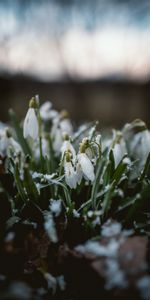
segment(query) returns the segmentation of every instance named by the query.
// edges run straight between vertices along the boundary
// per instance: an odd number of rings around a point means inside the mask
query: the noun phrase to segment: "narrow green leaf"
[[[97,168],[94,182],[92,188],[91,195],[91,199],[93,208],[95,208],[96,207],[97,197],[98,190],[100,185],[100,181],[102,177],[102,172],[104,165],[104,160],[101,158],[99,158],[97,162]]]
[[[111,203],[113,192],[115,188],[116,184],[115,179],[111,184],[109,188],[107,193],[105,195],[102,206],[102,212],[103,216],[107,214],[110,208],[111,204]]]
[[[31,157],[31,150],[27,142],[24,138],[23,133],[23,131],[16,116],[15,112],[11,109],[10,108],[9,113],[10,117],[14,128],[15,130],[18,141],[20,144],[23,150],[25,155],[28,155],[28,153]]]
[[[139,180],[142,181],[143,181],[143,179],[147,176],[149,171],[150,171],[150,152],[149,154],[146,161],[144,168],[142,172]]]

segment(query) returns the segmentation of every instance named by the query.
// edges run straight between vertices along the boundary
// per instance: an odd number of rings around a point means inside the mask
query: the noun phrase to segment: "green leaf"
[[[112,181],[116,180],[115,181],[117,185],[118,183],[121,179],[122,176],[128,171],[127,166],[127,164],[122,161],[124,160],[122,160],[117,167],[112,178]]]
[[[142,172],[139,180],[142,181],[143,181],[143,180],[148,174],[150,170],[150,152],[149,154],[146,161],[144,168]]]
[[[91,196],[92,205],[94,209],[96,208],[97,200],[97,196],[100,185],[100,181],[102,177],[104,164],[105,162],[103,158],[99,158],[97,162],[97,166],[95,178],[94,182],[92,187]]]
[[[25,188],[30,200],[35,200],[36,202],[39,196],[39,194],[35,183],[30,173],[29,167],[30,166],[26,165],[24,167],[24,182],[23,180],[24,186]]]
[[[27,142],[24,138],[23,133],[23,131],[16,116],[15,112],[11,109],[9,111],[9,116],[10,114],[11,121],[15,130],[18,141],[22,148],[25,155],[29,155],[28,154],[31,156],[32,155],[31,150]]]
[[[28,201],[27,200],[27,196],[25,192],[23,182],[21,178],[20,179],[20,174],[18,164],[17,162],[14,166],[14,176],[17,189],[19,194],[24,202]]]
[[[110,208],[111,204],[112,197],[116,184],[115,179],[111,184],[108,190],[108,191],[105,195],[102,206],[102,212],[103,216],[107,214]]]

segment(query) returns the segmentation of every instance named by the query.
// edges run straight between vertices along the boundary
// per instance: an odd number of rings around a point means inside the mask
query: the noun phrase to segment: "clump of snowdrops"
[[[117,219],[127,226],[132,225],[135,229],[139,229],[148,233],[148,228],[150,221],[149,205],[150,197],[150,133],[144,122],[138,119],[129,124],[125,125],[121,131],[113,130],[108,133],[102,132],[97,129],[98,125],[97,123],[84,124],[78,128],[74,128],[70,119],[67,111],[58,112],[54,110],[51,102],[47,102],[40,106],[39,99],[37,95],[30,100],[24,121],[20,124],[14,112],[10,110],[11,123],[10,127],[2,126],[0,130],[0,168],[1,178],[6,174],[10,175],[13,181],[14,190],[13,194],[5,188],[5,184],[1,181],[1,192],[6,193],[12,204],[12,211],[15,216],[17,210],[21,209],[26,203],[34,203],[40,210],[43,214],[45,219],[45,227],[53,241],[56,242],[57,238],[55,230],[54,218],[63,213],[67,219],[70,218],[82,219],[82,223],[92,228],[99,226],[108,218]]]

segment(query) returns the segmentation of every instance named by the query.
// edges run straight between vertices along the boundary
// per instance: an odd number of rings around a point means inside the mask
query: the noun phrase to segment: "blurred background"
[[[99,120],[101,126],[121,126],[125,123],[140,117],[150,125],[149,111],[150,107],[150,0],[144,0],[58,0],[0,0],[0,120],[5,121],[9,120],[8,109],[12,106],[20,117],[24,116],[30,98],[38,93],[42,102],[48,100],[52,101],[55,107],[59,109],[66,108],[74,120],[78,122],[89,120]]]

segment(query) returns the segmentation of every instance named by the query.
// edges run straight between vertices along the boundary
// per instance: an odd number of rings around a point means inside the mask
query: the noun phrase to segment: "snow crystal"
[[[90,218],[93,217],[93,211],[91,210],[87,212],[87,216]]]
[[[121,232],[122,227],[120,223],[115,222],[111,224],[109,224],[109,221],[103,225],[102,230],[101,232],[102,236],[109,237],[115,236],[120,234]]]
[[[79,218],[80,216],[80,214],[77,210],[73,209],[73,215],[75,218]]]
[[[48,212],[48,213],[45,214],[45,221],[44,226],[47,233],[49,237],[52,242],[57,243],[58,241],[58,239],[56,230],[55,225],[52,214]]]
[[[60,199],[56,200],[52,199],[50,201],[50,208],[51,212],[56,216],[54,217],[58,217],[60,215],[62,208],[62,200]]]
[[[5,240],[5,242],[9,243],[7,242],[12,242],[14,240],[15,234],[14,232],[10,232],[6,235]]]
[[[66,288],[66,283],[63,275],[61,275],[57,277],[57,281],[61,291],[64,291]]]
[[[123,159],[123,163],[127,165],[131,165],[131,160],[127,157],[126,157]]]
[[[57,283],[56,278],[54,277],[49,273],[45,273],[44,276],[47,281],[48,289],[50,290],[51,288],[53,295],[56,293]]]
[[[53,179],[54,176],[56,176],[56,173],[49,174],[45,174],[45,175],[41,173],[35,172],[32,173],[32,178],[34,179],[39,178],[47,180],[47,181]]]
[[[117,260],[115,259],[107,259],[106,262],[106,273],[105,271],[106,281],[105,288],[107,289],[111,289],[116,287],[117,288],[126,288],[128,284],[126,280],[124,272],[121,270]]]
[[[138,288],[140,292],[142,299],[147,300],[149,300],[150,298],[150,276],[144,276],[144,277],[138,280],[137,285]]]
[[[93,241],[88,241],[84,244],[86,245],[80,245],[75,248],[78,252],[82,253],[89,252],[97,256],[112,257],[116,257],[119,246],[119,242],[114,239],[111,239],[109,243],[106,245],[105,246],[100,244],[99,242]]]
[[[94,225],[92,226],[100,225],[100,217],[97,216],[95,219],[96,220],[93,220],[92,224]]]

